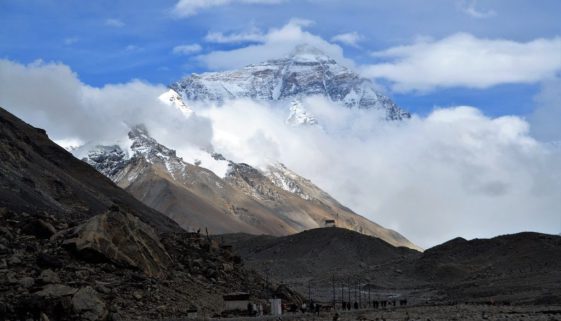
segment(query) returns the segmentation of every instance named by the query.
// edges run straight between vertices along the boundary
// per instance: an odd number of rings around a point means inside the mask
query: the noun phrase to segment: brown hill
[[[158,162],[150,163],[143,158],[137,158],[126,167],[123,171],[143,171],[138,177],[130,182],[126,173],[118,183],[129,192],[144,203],[164,213],[185,228],[208,230],[214,234],[226,233],[233,231],[241,231],[257,234],[262,233],[283,234],[287,229],[281,220],[277,219],[269,209],[226,184],[211,171],[189,164],[184,164],[190,175],[186,178],[181,177],[173,178],[168,171],[162,169],[163,164]]]

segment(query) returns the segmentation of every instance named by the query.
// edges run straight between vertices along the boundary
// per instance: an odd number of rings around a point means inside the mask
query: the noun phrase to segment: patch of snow
[[[159,100],[168,105],[177,108],[185,117],[189,117],[193,114],[193,110],[185,104],[181,97],[175,90],[171,89],[168,90],[168,91],[159,96]]]
[[[225,159],[218,159],[214,157],[212,153],[206,151],[194,146],[190,147],[192,148],[187,148],[180,151],[180,155],[189,162],[192,163],[198,162],[199,166],[205,168],[211,171],[216,175],[221,178],[226,177],[229,161]]]
[[[291,126],[313,126],[319,124],[315,118],[311,113],[307,112],[303,106],[300,101],[293,101],[290,108],[290,113],[285,123]]]

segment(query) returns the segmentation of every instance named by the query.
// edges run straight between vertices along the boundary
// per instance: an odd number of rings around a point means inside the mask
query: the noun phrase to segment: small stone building
[[[224,311],[238,310],[242,311],[247,310],[248,304],[250,301],[250,297],[249,293],[245,292],[236,292],[223,295],[224,305]]]

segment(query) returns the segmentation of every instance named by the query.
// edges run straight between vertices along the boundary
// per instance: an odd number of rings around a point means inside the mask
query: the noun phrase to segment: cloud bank
[[[173,53],[176,54],[184,55],[188,55],[199,52],[202,50],[202,46],[198,44],[194,43],[196,44],[187,44],[175,46],[172,50]]]
[[[253,27],[249,30],[242,32],[235,33],[225,34],[221,32],[209,32],[205,37],[205,41],[207,42],[225,44],[235,43],[254,42],[262,42],[266,41],[265,35],[258,29]]]
[[[29,123],[47,130],[50,137],[56,141],[79,143],[93,142],[107,144],[111,144],[126,137],[130,126],[143,123],[163,142],[177,145],[192,144],[204,148],[209,148],[212,135],[212,130],[208,120],[197,117],[185,119],[179,110],[171,108],[157,99],[167,88],[162,85],[155,85],[137,80],[122,84],[111,84],[100,87],[92,87],[82,83],[77,76],[68,66],[58,63],[46,63],[39,61],[26,65],[6,60],[0,60],[0,105]]]
[[[145,123],[156,139],[174,149],[187,160],[192,160],[187,153],[193,145],[217,151],[234,160],[259,166],[278,160],[318,185],[344,204],[376,222],[399,231],[419,246],[428,247],[457,236],[472,238],[530,230],[551,233],[561,233],[561,151],[559,145],[543,143],[533,137],[530,123],[520,117],[510,116],[490,118],[474,107],[464,106],[437,109],[425,117],[415,117],[405,122],[384,122],[379,114],[373,111],[343,108],[317,96],[306,100],[302,104],[317,119],[321,126],[295,127],[285,125],[288,109],[247,101],[234,101],[221,106],[193,106],[198,115],[187,119],[177,110],[158,101],[157,97],[166,90],[165,86],[149,84],[138,80],[96,88],[83,84],[72,70],[63,64],[37,62],[28,66],[0,59],[0,105],[34,125],[45,128],[53,139],[70,143],[85,142],[113,143],[125,137],[129,125]],[[544,107],[555,100],[555,90],[544,89],[543,97]],[[537,127],[542,124],[538,118],[531,125]]]
[[[465,106],[437,109],[425,118],[415,117],[407,122],[387,122],[371,111],[345,109],[318,97],[304,102],[306,107],[317,119],[322,127],[292,128],[283,124],[287,114],[281,110],[247,101],[240,101],[201,112],[211,120],[214,130],[213,146],[232,159],[248,162],[256,166],[263,166],[271,159],[279,160],[297,172],[310,179],[343,203],[374,221],[397,230],[421,246],[428,247],[458,236],[469,238],[486,237],[529,230],[556,233],[561,232],[561,197],[561,151],[553,146],[541,143],[530,136],[528,123],[521,118],[512,116],[493,118],[487,117],[474,107]],[[244,121],[250,114],[253,122]]]
[[[253,29],[249,33],[233,34],[225,36],[220,34],[212,35],[212,39],[224,42],[234,42],[251,39],[259,43],[231,50],[223,50],[211,52],[207,54],[198,56],[198,60],[211,70],[225,70],[234,69],[246,66],[256,62],[260,62],[285,56],[291,53],[294,47],[302,44],[306,44],[315,47],[319,49],[343,65],[350,67],[354,66],[354,62],[344,57],[343,50],[340,46],[331,43],[316,35],[304,30],[305,27],[311,25],[313,21],[298,19],[293,19],[280,28],[273,28],[264,33]]]
[[[481,39],[469,34],[460,33],[435,41],[420,41],[414,44],[395,47],[385,50],[372,53],[373,57],[387,61],[367,66],[363,70],[363,74],[368,77],[385,79],[392,83],[392,89],[397,92],[428,91],[440,88],[451,87],[488,88],[499,84],[518,83],[535,83],[554,77],[556,73],[561,72],[561,38],[537,39],[527,42],[518,42],[507,40]]]
[[[536,105],[535,109],[529,118],[529,121],[532,125],[532,132],[534,136],[543,141],[555,142],[561,145],[561,78],[555,78],[544,82],[541,90],[535,98]]]
[[[364,38],[363,36],[356,32],[348,32],[350,33],[345,33],[336,35],[331,38],[332,43],[333,42],[337,42],[354,47],[358,47],[358,43]]]

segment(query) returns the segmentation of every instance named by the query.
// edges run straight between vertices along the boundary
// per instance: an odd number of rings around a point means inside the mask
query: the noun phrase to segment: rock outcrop
[[[150,277],[163,277],[171,262],[169,256],[152,227],[144,223],[131,214],[122,212],[117,209],[94,217],[73,229],[63,244],[82,258],[93,261],[110,261],[125,267],[137,268]]]

